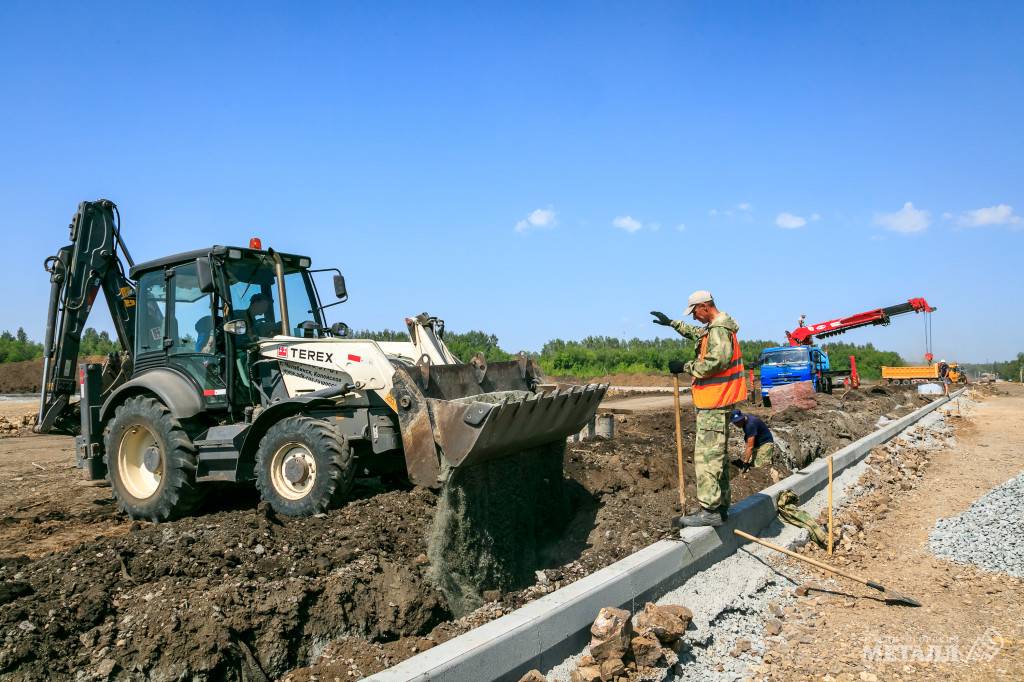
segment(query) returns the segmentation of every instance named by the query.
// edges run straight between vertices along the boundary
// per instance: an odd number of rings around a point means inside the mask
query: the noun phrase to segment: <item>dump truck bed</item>
[[[882,379],[939,379],[938,365],[930,365],[928,366],[913,366],[891,367],[883,366],[881,370]]]

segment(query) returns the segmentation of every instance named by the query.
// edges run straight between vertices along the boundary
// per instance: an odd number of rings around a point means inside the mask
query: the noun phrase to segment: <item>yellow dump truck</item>
[[[881,367],[881,378],[888,384],[906,384],[919,383],[939,380],[939,365],[935,364],[921,366]],[[966,383],[966,376],[956,363],[948,363],[948,376],[951,383]]]

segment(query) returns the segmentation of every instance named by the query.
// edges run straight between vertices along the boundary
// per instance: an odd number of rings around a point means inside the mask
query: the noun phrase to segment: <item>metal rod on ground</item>
[[[679,485],[680,513],[686,514],[685,501],[685,491],[682,436],[680,395],[680,383],[678,374],[673,374],[674,386],[674,401],[675,423],[677,454],[677,462]]]
[[[833,555],[833,464],[833,458],[830,454],[828,458],[828,492],[827,496],[828,500],[828,554]]]
[[[893,591],[887,590],[882,584],[843,571],[823,562],[804,556],[785,548],[753,536],[739,529],[734,529],[734,534],[749,541],[756,543],[796,559],[810,564],[826,571],[849,579],[882,592],[887,603],[896,602],[914,606],[921,606],[920,602],[906,595]]]

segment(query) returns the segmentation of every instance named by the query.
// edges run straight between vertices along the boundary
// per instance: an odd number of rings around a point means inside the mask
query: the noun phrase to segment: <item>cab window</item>
[[[136,334],[137,355],[154,352],[162,351],[164,347],[166,308],[166,282],[163,270],[145,273],[140,279],[137,297],[138,304]]]
[[[173,290],[173,319],[169,334],[170,344],[167,351],[172,354],[190,354],[194,353],[213,354],[219,328],[223,321],[213,317],[210,294],[200,291],[196,266],[194,262],[173,269],[173,275],[168,281]]]

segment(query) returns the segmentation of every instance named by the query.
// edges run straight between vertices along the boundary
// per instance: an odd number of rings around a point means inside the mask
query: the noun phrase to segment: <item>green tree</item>
[[[42,356],[42,344],[31,341],[22,327],[18,328],[15,334],[5,331],[0,334],[0,363],[7,362],[16,362],[38,358]]]
[[[454,355],[464,362],[468,362],[477,352],[482,353],[487,361],[501,361],[510,359],[512,355],[499,347],[497,336],[480,331],[473,330],[465,333],[446,333],[444,339],[445,343]]]
[[[101,356],[120,351],[120,344],[111,339],[107,331],[98,332],[93,328],[85,328],[80,347],[80,356],[84,357],[93,356]]]

